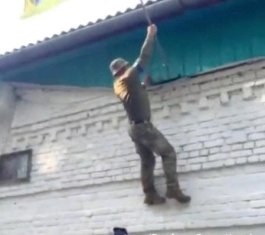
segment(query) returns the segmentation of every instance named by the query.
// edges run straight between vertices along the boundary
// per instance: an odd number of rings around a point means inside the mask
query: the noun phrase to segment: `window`
[[[28,150],[24,151],[14,153],[8,154],[7,154],[0,156],[0,183],[11,183],[26,182],[30,180],[31,162],[32,154],[32,150]]]

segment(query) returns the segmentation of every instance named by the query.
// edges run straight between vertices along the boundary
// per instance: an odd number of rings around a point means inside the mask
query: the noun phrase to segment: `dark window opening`
[[[32,154],[32,150],[28,150],[24,151],[7,154],[0,156],[0,183],[12,183],[27,182],[30,180],[31,164]]]

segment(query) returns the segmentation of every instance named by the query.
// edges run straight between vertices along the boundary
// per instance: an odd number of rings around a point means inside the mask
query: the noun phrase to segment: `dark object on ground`
[[[114,235],[128,235],[127,230],[124,228],[120,228],[116,227],[113,229]]]

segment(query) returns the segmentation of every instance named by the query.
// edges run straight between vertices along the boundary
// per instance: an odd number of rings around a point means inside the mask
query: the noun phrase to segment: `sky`
[[[50,37],[55,34],[58,34],[63,31],[67,31],[71,28],[75,28],[82,24],[84,25],[89,22],[93,22],[100,18],[104,18],[108,15],[113,15],[119,11],[125,11],[128,7],[133,8],[140,3],[140,0],[66,0],[65,2],[54,8],[41,14],[25,19],[21,19],[21,15],[23,14],[24,4],[24,0],[0,0],[0,27],[1,31],[0,44],[0,55],[12,50],[31,43],[35,43],[39,40],[42,40],[47,37]],[[148,1],[144,0],[144,3]]]

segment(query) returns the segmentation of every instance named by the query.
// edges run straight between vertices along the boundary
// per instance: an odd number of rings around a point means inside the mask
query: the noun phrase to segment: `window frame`
[[[32,162],[32,156],[33,152],[32,149],[27,149],[29,150],[26,150],[15,152],[0,155],[0,170],[5,159],[10,158],[15,158],[20,156],[21,155],[27,155],[27,167],[26,172],[27,170],[27,175],[26,177],[21,179],[17,177],[13,179],[2,179],[0,173],[0,186],[4,185],[8,185],[24,183],[30,182],[31,178]]]

